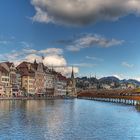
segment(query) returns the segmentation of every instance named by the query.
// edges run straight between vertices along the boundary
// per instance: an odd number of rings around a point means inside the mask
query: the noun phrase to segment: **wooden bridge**
[[[101,101],[111,102],[120,103],[135,105],[140,105],[140,89],[114,89],[115,90],[111,89],[113,90],[88,90],[80,91],[77,96],[77,98],[84,99],[96,100]]]

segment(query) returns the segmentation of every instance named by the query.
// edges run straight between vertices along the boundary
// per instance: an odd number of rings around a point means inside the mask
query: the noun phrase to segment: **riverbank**
[[[73,99],[76,97],[66,96],[49,96],[45,97],[0,97],[0,100],[50,100],[63,99]]]

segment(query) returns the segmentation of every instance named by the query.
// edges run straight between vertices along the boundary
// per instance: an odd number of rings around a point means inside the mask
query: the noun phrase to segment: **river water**
[[[90,100],[81,100],[76,99],[74,100],[41,100],[19,101],[0,101],[0,140],[140,140],[140,112],[133,106],[112,103],[92,101]]]

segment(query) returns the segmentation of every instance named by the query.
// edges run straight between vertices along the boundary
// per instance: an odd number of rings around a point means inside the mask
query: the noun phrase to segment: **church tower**
[[[71,80],[72,84],[71,87],[72,85],[71,89],[72,87],[72,91],[71,95],[75,97],[77,96],[76,89],[76,82],[74,76],[74,71],[72,66]]]

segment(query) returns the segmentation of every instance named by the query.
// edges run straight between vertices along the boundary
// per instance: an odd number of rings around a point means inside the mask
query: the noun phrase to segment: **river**
[[[85,100],[76,99],[72,100],[28,100],[22,101],[18,100],[12,101],[0,101],[0,140],[140,140],[140,113],[136,107],[127,105],[111,103],[104,102],[100,102],[89,100]]]

